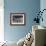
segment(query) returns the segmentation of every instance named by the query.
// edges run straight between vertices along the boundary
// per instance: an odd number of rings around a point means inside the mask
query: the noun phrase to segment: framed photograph
[[[17,25],[15,26],[21,25],[25,25],[25,21],[26,17],[25,19],[25,13],[10,13],[10,24],[13,25]]]

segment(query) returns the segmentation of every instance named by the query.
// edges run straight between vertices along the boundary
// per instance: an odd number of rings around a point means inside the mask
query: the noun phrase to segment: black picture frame
[[[22,26],[26,24],[26,18],[25,13],[10,13],[10,25],[17,26]]]

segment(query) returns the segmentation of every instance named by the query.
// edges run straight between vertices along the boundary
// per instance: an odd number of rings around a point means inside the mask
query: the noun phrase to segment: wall
[[[45,21],[46,17],[46,10],[43,12],[42,18],[43,16],[43,23],[41,20],[40,25],[41,25],[46,27],[46,19]],[[44,9],[46,9],[46,4],[46,0],[41,0],[40,3],[40,7],[41,11]]]
[[[40,0],[4,0],[4,39],[8,41],[17,41],[21,38],[25,36],[30,30],[31,32],[32,26],[32,22],[34,18],[35,16],[36,18],[36,11],[37,13],[40,9]],[[13,12],[25,12],[26,14],[26,25],[24,26],[10,26],[9,19],[10,21],[10,13]]]

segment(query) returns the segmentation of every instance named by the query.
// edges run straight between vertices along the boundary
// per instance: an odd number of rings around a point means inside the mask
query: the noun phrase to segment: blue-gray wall
[[[43,16],[43,23],[41,20],[40,25],[41,25],[46,27],[46,10],[43,12],[42,18]],[[46,9],[46,4],[46,0],[41,0],[40,3],[40,10],[43,11],[41,10]]]
[[[32,22],[34,18],[35,16],[36,18],[36,12],[38,12],[40,8],[40,0],[4,0],[4,36],[5,40],[10,41],[17,41],[21,38],[25,36],[30,30],[31,32],[32,26]],[[9,22],[10,18],[10,13],[12,12],[22,12],[26,13],[26,25],[24,26],[10,26],[10,23],[9,25],[10,21]]]

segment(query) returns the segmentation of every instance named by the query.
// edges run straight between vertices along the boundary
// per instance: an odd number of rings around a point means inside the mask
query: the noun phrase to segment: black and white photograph
[[[10,13],[10,24],[13,25],[25,25],[25,13]]]

